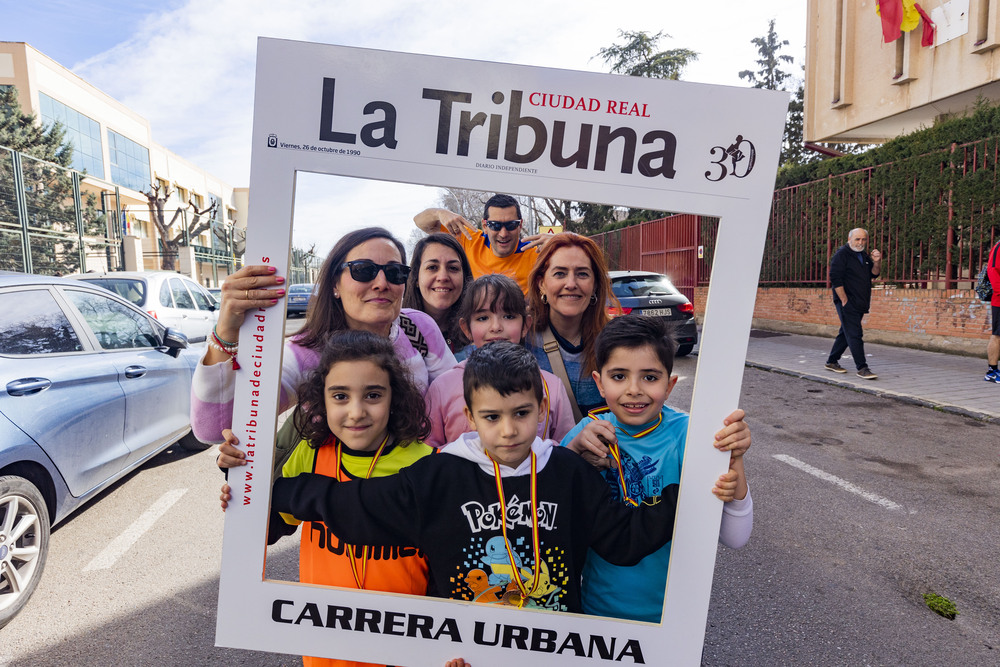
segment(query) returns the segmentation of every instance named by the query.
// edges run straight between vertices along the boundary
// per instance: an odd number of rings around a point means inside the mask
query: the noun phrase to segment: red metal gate
[[[591,238],[601,246],[612,269],[625,270],[641,270],[665,274],[678,289],[689,299],[693,301],[695,288],[699,281],[698,249],[699,245],[699,215],[680,214],[631,226],[623,229],[596,235]]]

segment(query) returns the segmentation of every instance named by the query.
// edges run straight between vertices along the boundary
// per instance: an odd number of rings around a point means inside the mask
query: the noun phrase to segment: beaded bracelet
[[[227,348],[234,348],[238,347],[238,342],[229,342],[223,339],[218,335],[217,330],[217,324],[213,329],[212,333],[215,339],[220,346]]]
[[[232,362],[234,370],[238,370],[240,367],[236,357],[238,345],[234,344],[227,346],[213,331],[207,342],[209,346],[229,356]]]

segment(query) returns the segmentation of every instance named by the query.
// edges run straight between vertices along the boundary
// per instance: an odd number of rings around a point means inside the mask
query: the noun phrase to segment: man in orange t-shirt
[[[528,277],[538,256],[538,248],[550,237],[546,235],[536,235],[520,238],[522,221],[519,203],[515,198],[504,194],[495,194],[485,204],[481,231],[460,215],[441,208],[427,209],[414,217],[415,225],[426,233],[445,232],[452,234],[462,245],[472,269],[473,277],[494,273],[506,275],[515,280],[526,295],[529,288]]]

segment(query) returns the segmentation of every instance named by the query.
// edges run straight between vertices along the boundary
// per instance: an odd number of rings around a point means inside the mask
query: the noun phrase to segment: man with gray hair
[[[847,373],[838,361],[849,347],[857,369],[858,378],[873,380],[878,377],[868,367],[863,344],[862,317],[870,310],[872,280],[879,276],[881,269],[881,252],[876,249],[867,254],[868,233],[865,229],[857,228],[850,231],[847,244],[838,249],[831,260],[830,269],[830,279],[833,292],[833,299],[841,325],[826,364],[825,369],[838,373]]]

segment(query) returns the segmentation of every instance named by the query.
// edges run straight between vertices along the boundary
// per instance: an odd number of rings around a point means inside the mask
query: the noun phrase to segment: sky
[[[769,19],[776,19],[776,35],[790,43],[782,52],[795,58],[794,72],[800,77],[804,57],[806,0],[721,1],[716,3],[634,0],[567,4],[564,0],[510,0],[498,5],[455,0],[355,2],[336,0],[101,0],[86,3],[76,0],[0,0],[0,41],[25,41],[148,119],[156,142],[236,187],[248,185],[256,38],[262,36],[480,60],[589,71],[608,71],[597,51],[618,41],[618,30],[664,31],[659,49],[688,48],[700,54],[681,76],[688,81],[746,87],[737,72],[756,68],[757,52],[750,40],[766,33]],[[383,190],[371,182],[317,177],[299,180],[296,219],[333,217],[360,226],[383,223],[403,239],[411,233],[413,213],[437,204],[438,190],[416,186],[395,186]],[[318,250],[324,253],[334,238],[318,235]]]

